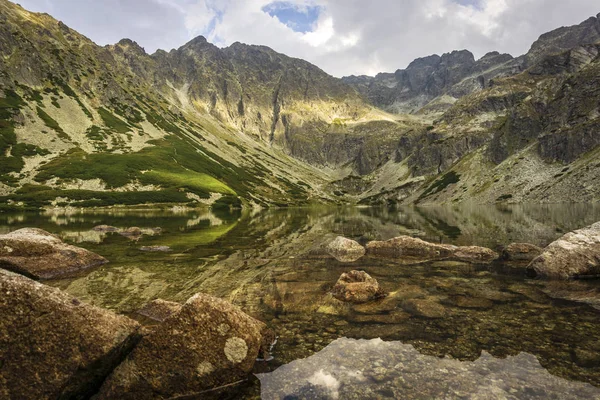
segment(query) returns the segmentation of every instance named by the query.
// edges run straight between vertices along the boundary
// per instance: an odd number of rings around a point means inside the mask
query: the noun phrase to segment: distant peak
[[[126,47],[134,51],[139,53],[144,54],[146,53],[144,48],[142,47],[136,42],[128,38],[123,38],[125,39],[121,39],[118,43],[118,45],[122,47]]]
[[[207,40],[204,36],[200,35],[189,41],[186,45],[192,45],[205,44],[209,42]]]

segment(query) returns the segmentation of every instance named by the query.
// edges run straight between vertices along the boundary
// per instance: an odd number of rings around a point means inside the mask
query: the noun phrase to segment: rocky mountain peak
[[[130,39],[126,38],[124,38],[119,41],[115,47],[119,46],[118,47],[125,51],[131,52],[138,55],[145,55],[147,54],[144,48],[142,47],[136,42]]]

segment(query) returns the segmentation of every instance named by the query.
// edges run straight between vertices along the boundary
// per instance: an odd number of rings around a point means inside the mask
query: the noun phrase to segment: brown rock
[[[355,303],[364,303],[387,296],[386,294],[380,286],[378,282],[364,271],[350,271],[350,272],[342,274],[331,292],[335,298],[341,301]]]
[[[0,270],[0,384],[0,397],[10,399],[76,399],[89,398],[99,387],[104,379],[139,340],[138,323],[123,316],[85,304],[57,289],[46,286],[23,276]]]
[[[182,307],[182,305],[178,303],[167,301],[160,299],[156,299],[156,300],[149,302],[136,312],[141,315],[156,321],[161,322],[165,320],[170,316],[180,311]]]
[[[359,259],[364,256],[366,252],[365,248],[355,241],[339,236],[335,240],[330,243],[329,244],[326,249],[329,254],[334,257],[341,262],[353,262]]]
[[[123,236],[133,238],[140,237],[143,235],[143,231],[138,227],[131,227],[125,229],[121,231],[119,231],[119,234]]]
[[[449,259],[472,263],[488,263],[498,258],[498,254],[487,248],[473,246],[459,247],[451,245],[429,243],[420,239],[407,236],[402,236],[383,242],[374,241],[367,244],[367,252],[369,255],[393,258],[408,257],[418,259],[436,260]]]
[[[408,312],[414,315],[433,319],[438,318],[442,318],[447,316],[447,312],[445,308],[440,304],[436,301],[431,299],[411,299],[403,302],[402,307]]]
[[[529,262],[531,261],[541,254],[544,250],[539,247],[531,244],[523,243],[513,243],[504,248],[501,255],[501,259],[504,261]]]
[[[202,294],[197,294],[186,302],[178,313],[172,315],[147,336],[145,336],[134,350],[106,381],[99,392],[98,399],[159,399],[175,397],[195,396],[200,399],[202,394],[214,388],[237,382],[245,378],[251,371],[258,355],[263,341],[262,333],[265,329],[265,325],[244,313],[237,307],[223,300]]]
[[[483,263],[487,264],[499,258],[498,254],[490,249],[482,247],[474,246],[463,246],[455,248],[452,258],[460,261],[467,262],[475,264],[479,263]]]
[[[427,242],[420,239],[407,236],[401,236],[384,242],[376,241],[367,243],[367,253],[370,255],[394,258],[399,257],[410,257],[434,259],[446,258],[452,256],[453,249],[446,246],[438,245]]]
[[[13,271],[34,279],[50,279],[76,273],[82,270],[109,262],[105,258],[87,250],[64,243],[58,237],[40,229],[32,228],[24,228],[5,235],[0,235],[0,267]]]
[[[528,270],[535,273],[535,275],[552,279],[559,279],[582,278],[590,277],[595,278],[600,277],[600,221],[589,227],[574,231],[565,235],[545,248],[542,254],[535,258],[528,266]]]

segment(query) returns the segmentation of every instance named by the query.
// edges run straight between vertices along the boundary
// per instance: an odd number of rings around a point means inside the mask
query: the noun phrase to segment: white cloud
[[[269,46],[282,53],[308,60],[334,75],[371,74],[403,68],[413,59],[435,53],[439,54],[457,49],[470,49],[477,57],[494,50],[519,55],[525,53],[533,41],[541,34],[559,26],[576,24],[600,11],[598,0],[372,0],[368,3],[363,0],[285,0],[298,8],[320,6],[321,13],[311,33],[297,32],[262,10],[274,0],[130,0],[126,2],[115,0],[65,0],[49,2],[45,0],[19,0],[24,7],[49,12],[101,44],[112,43],[125,36],[139,42],[149,50],[178,47],[194,36],[202,34],[219,46],[226,46],[236,41]]]

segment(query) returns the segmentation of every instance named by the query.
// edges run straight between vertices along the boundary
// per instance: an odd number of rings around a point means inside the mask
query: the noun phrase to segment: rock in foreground
[[[87,250],[64,243],[58,237],[40,229],[32,228],[23,228],[5,235],[0,235],[0,267],[26,276],[35,279],[51,279],[75,273],[85,269],[104,264],[108,262],[105,258]]]
[[[98,399],[159,399],[183,396],[196,396],[201,399],[202,394],[222,386],[243,380],[251,371],[261,348],[262,334],[265,330],[265,325],[244,313],[237,307],[223,300],[199,293],[187,301],[178,312],[169,317],[147,336],[145,336],[134,350],[106,381],[99,393]]]
[[[89,398],[100,386],[102,382],[126,355],[139,339],[138,331],[139,326],[135,321],[83,303],[57,289],[49,287],[22,276],[0,270],[0,377],[0,399],[74,399]]]
[[[374,241],[367,244],[367,252],[369,255],[389,258],[409,258],[425,260],[436,260],[449,259],[472,263],[489,263],[497,259],[500,256],[495,252],[487,248],[475,246],[469,246],[461,247],[450,245],[429,243],[420,239],[407,236],[401,236],[387,241]]]
[[[343,339],[335,341],[315,355],[283,366],[271,373],[257,375],[261,382],[261,396],[262,400],[289,399],[435,399],[558,399],[565,400],[586,398],[595,399],[600,397],[600,389],[586,383],[566,380],[551,374],[542,366],[534,355],[523,353],[502,359],[496,358],[485,352],[475,361],[463,361],[420,354],[412,345],[396,342],[385,342],[380,339],[368,340]]]
[[[385,292],[380,286],[376,279],[373,278],[364,271],[350,271],[350,272],[342,274],[331,292],[334,297],[341,301],[353,303],[364,303],[387,296]]]
[[[359,259],[365,255],[366,251],[364,247],[357,242],[340,236],[338,236],[335,240],[330,243],[329,244],[326,249],[329,254],[341,262],[353,262]]]
[[[600,221],[588,227],[575,231],[565,235],[545,248],[542,254],[533,260],[527,268],[538,276],[553,279],[588,278],[595,278],[600,277]]]

